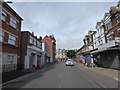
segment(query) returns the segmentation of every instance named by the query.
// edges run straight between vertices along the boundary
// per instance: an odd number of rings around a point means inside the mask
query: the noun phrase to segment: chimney
[[[42,40],[42,38],[43,37],[39,36],[39,40]]]
[[[32,32],[32,35],[34,35],[34,32]]]

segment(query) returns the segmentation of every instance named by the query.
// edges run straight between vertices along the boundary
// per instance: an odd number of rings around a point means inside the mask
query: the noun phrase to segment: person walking
[[[38,59],[36,69],[40,69],[40,63]]]

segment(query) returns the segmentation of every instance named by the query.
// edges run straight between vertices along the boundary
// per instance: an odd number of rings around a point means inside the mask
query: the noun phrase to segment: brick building
[[[20,45],[21,29],[21,22],[23,19],[11,8],[8,4],[4,2],[3,4],[2,2],[2,8],[0,12],[1,12],[0,23],[1,21],[0,28],[0,41],[2,49],[0,49],[1,56],[0,57],[2,61],[2,63],[3,71],[7,71],[16,70],[18,68],[19,70],[20,58]]]
[[[46,35],[42,40],[42,42],[46,42],[49,46],[50,54],[50,62],[54,62],[55,61],[56,51],[56,41],[54,37],[54,36],[51,35],[49,36]]]
[[[21,54],[22,68],[27,69],[32,68],[37,66],[37,62],[39,61],[41,65],[42,59],[42,45],[41,38],[42,40],[41,36],[39,39],[33,34],[35,33],[31,33],[28,31],[22,31],[21,34],[21,53],[20,51]]]
[[[92,54],[96,56],[98,65],[103,67],[107,67],[116,69],[120,69],[119,67],[120,51],[120,12],[118,8],[119,4],[119,2],[117,6],[114,6],[110,7],[110,8],[109,12],[106,12],[104,16],[102,22],[103,20],[104,28],[104,42],[103,44],[99,44],[98,49],[99,50],[91,52]],[[99,35],[98,35],[99,37],[101,36]]]
[[[90,35],[88,31],[88,35],[85,36],[84,41],[84,47],[81,47],[78,51],[76,55],[77,55],[79,59],[82,54],[84,57],[89,54],[90,55],[94,57],[94,61],[98,66],[105,67],[109,68],[120,69],[119,65],[120,55],[120,3],[119,1],[117,6],[112,6],[109,11],[105,13],[103,19],[99,22],[97,22],[96,27],[96,31],[91,34]],[[82,50],[84,48],[86,52],[83,53]],[[93,63],[93,59],[91,59],[92,61]],[[93,48],[90,47],[93,46]]]

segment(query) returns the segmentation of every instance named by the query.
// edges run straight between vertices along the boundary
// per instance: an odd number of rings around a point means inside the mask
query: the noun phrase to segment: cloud
[[[83,40],[84,36],[88,33],[88,30],[93,29],[95,29],[96,22],[101,20],[105,12],[109,10],[110,6],[116,6],[117,4],[118,3],[109,2],[105,3],[89,2],[37,2],[39,3],[33,2],[19,2],[21,3],[16,2],[10,5],[13,7],[18,14],[24,19],[22,26],[22,30],[28,30],[35,33],[37,36],[41,36],[43,37],[48,34],[48,35],[52,34],[56,37],[57,43],[57,48],[68,48],[66,49],[75,48],[80,48],[83,44]]]

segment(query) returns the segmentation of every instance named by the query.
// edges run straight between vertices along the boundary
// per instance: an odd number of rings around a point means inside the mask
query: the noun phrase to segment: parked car
[[[74,61],[72,60],[67,60],[66,62],[66,66],[74,66]]]

